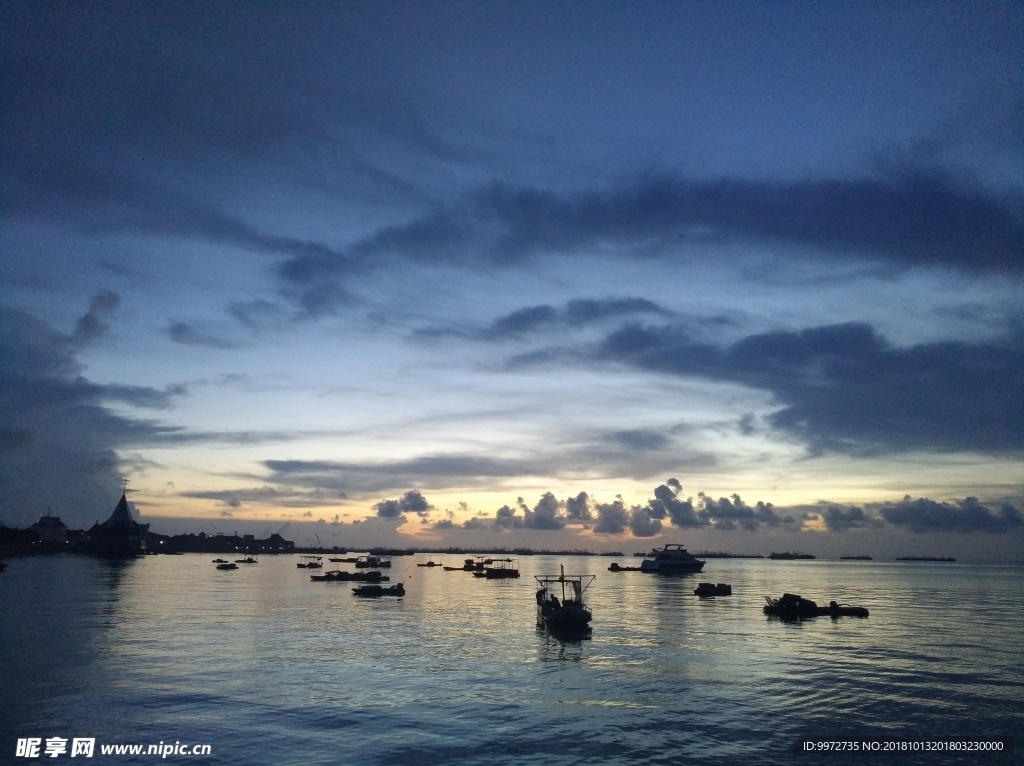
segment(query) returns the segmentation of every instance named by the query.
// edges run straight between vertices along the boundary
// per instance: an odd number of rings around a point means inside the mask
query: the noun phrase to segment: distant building
[[[29,528],[37,533],[40,542],[46,545],[63,545],[67,543],[68,535],[68,527],[63,523],[59,517],[47,515],[40,517],[38,521]]]
[[[252,553],[285,553],[294,551],[295,547],[294,542],[285,539],[276,532],[264,540],[248,534],[243,536],[234,535],[195,533],[182,534],[171,536],[149,533],[146,538],[148,551],[173,553],[182,552],[237,553],[247,552]]]

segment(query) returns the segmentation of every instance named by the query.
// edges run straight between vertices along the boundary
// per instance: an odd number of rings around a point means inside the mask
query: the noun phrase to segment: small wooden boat
[[[614,562],[608,567],[608,571],[613,572],[641,571],[641,568],[637,566],[623,566],[616,562]]]
[[[237,564],[233,563],[226,562],[217,564],[216,568],[219,570],[235,570],[239,568]]]
[[[214,563],[220,564],[223,563],[228,563],[228,561],[224,559],[218,558],[211,561]]]
[[[433,556],[430,556],[427,562],[423,563],[417,563],[417,567],[432,567],[430,568],[441,566],[443,565],[443,556],[440,561],[435,561]]]
[[[406,594],[402,583],[398,583],[388,587],[376,584],[371,584],[359,586],[351,589],[355,595],[363,597],[372,597],[391,596],[402,597]]]
[[[703,582],[698,584],[698,587],[694,590],[694,594],[700,597],[705,598],[719,596],[727,596],[732,595],[731,585],[723,583],[711,583]]]
[[[321,556],[307,555],[303,555],[300,562],[295,565],[299,568],[314,569],[321,569],[323,565]]]
[[[786,593],[780,599],[766,598],[766,604],[763,609],[765,614],[771,616],[777,616],[785,620],[796,620],[808,617],[825,616],[836,618],[840,616],[869,617],[869,610],[863,607],[852,606],[831,601],[828,606],[820,606],[815,602],[797,595]]]
[[[588,631],[593,616],[583,599],[583,593],[596,578],[592,575],[565,575],[563,565],[558,576],[534,576],[540,587],[536,594],[538,627],[545,627],[552,632],[570,633]],[[561,590],[561,600],[555,593],[556,588]]]
[[[251,554],[242,559],[235,560],[235,563],[244,564],[258,564],[258,556]]]

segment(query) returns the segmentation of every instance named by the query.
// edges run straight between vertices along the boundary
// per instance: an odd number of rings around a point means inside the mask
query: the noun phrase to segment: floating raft
[[[784,619],[800,619],[806,617],[824,616],[837,617],[841,616],[862,617],[869,617],[869,612],[867,608],[842,604],[832,601],[826,606],[819,606],[816,602],[806,599],[794,594],[785,594],[779,599],[766,598],[767,604],[763,607],[764,614],[772,616],[778,616]]]
[[[694,594],[703,598],[719,596],[727,596],[732,595],[731,585],[723,583],[713,583],[703,582],[698,584],[698,587],[694,590]]]
[[[630,566],[622,566],[616,562],[614,562],[608,567],[608,571],[614,572],[637,571],[641,571],[640,567]]]

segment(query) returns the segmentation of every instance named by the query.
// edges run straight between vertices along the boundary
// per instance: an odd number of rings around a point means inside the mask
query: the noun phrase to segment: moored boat
[[[623,566],[616,562],[609,564],[608,571],[613,572],[638,571],[642,571],[640,567],[632,566]]]
[[[352,588],[352,592],[356,595],[366,597],[394,596],[401,597],[405,595],[405,590],[402,583],[398,583],[389,587],[373,584],[359,586]]]
[[[315,575],[310,575],[311,581],[326,582],[351,582],[349,581],[362,582],[377,583],[390,580],[389,576],[385,575],[378,570],[372,570],[364,572],[352,572],[341,570],[334,570]]]
[[[701,571],[706,562],[693,556],[680,544],[667,544],[661,549],[653,549],[650,555],[641,562],[640,571],[648,573],[665,574],[677,574],[696,573]]]
[[[499,579],[520,578],[519,568],[517,559],[508,558],[506,559],[489,559],[483,568],[473,571],[474,576],[489,579]]]
[[[732,595],[731,585],[724,583],[713,583],[703,582],[698,584],[698,587],[694,590],[694,594],[702,598],[721,596],[727,596]]]
[[[217,564],[216,569],[221,570],[236,570],[239,568],[237,564],[233,563],[226,562]]]
[[[314,569],[321,569],[323,565],[321,556],[307,555],[303,555],[300,562],[295,565],[299,568]]]
[[[766,604],[763,609],[765,614],[771,616],[777,616],[785,620],[794,620],[818,616],[826,616],[837,617],[841,616],[868,617],[869,613],[868,609],[830,601],[829,606],[820,606],[815,602],[795,594],[786,594],[777,600],[766,596]]]
[[[392,561],[389,556],[385,556],[372,554],[359,556],[354,563],[357,568],[369,568],[373,569],[388,568],[392,567]]]

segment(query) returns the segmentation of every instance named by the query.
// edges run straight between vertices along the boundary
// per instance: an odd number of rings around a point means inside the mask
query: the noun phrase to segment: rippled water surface
[[[1016,756],[901,756],[894,763],[1021,763],[1024,709],[1024,567],[966,564],[740,560],[711,559],[702,575],[674,578],[607,571],[608,557],[522,557],[520,580],[486,581],[461,572],[414,566],[426,557],[396,557],[391,581],[406,583],[405,599],[359,600],[345,583],[312,583],[294,556],[263,557],[258,565],[217,572],[209,555],[149,556],[119,565],[85,558],[43,557],[13,560],[0,581],[0,763],[31,761],[14,757],[17,737],[95,737],[98,742],[183,742],[211,744],[213,755],[203,761],[226,764],[585,763],[604,764],[894,762],[891,758],[798,755],[793,744],[801,737],[840,739],[1019,738]],[[598,575],[587,594],[595,616],[590,639],[560,642],[534,627],[534,574],[555,574],[562,563],[568,573]],[[790,624],[762,615],[763,596],[784,593],[867,606],[870,618],[817,618]],[[734,596],[701,601],[692,594],[698,579],[731,583]],[[153,757],[110,761],[153,763]],[[39,761],[77,763],[67,756]],[[169,755],[167,762],[198,761]]]

